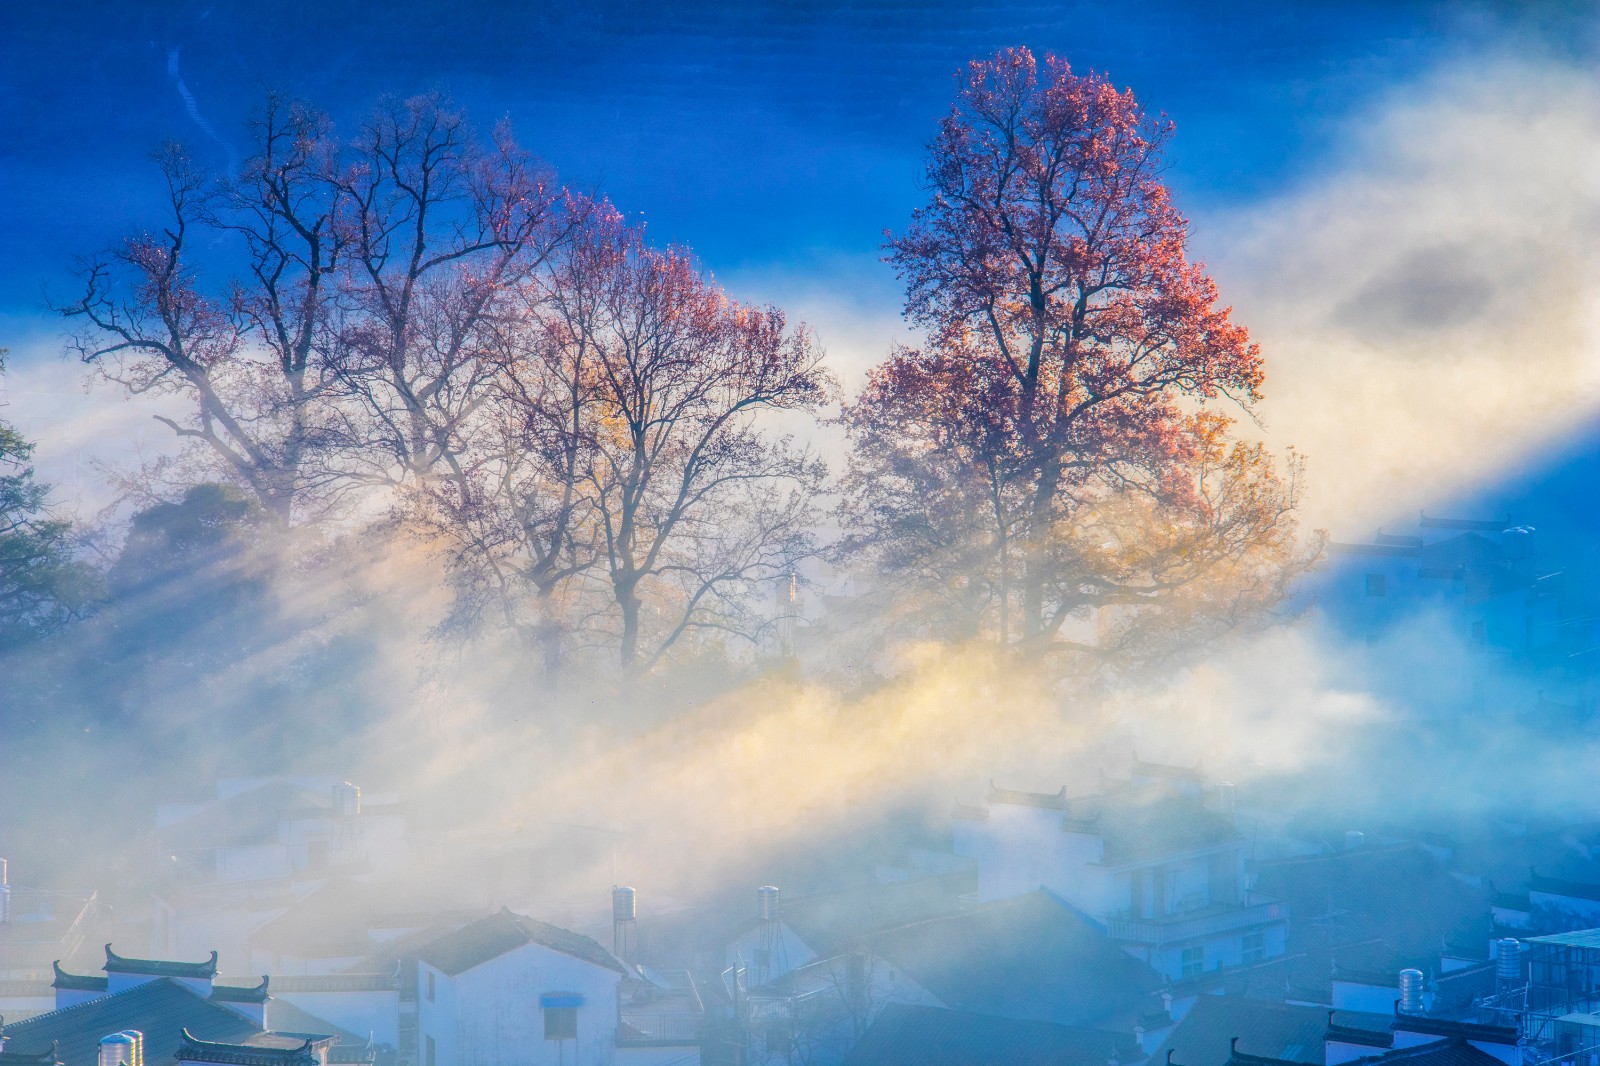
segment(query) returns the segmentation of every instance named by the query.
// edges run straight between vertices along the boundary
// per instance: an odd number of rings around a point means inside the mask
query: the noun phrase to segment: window
[[[424,1066],[437,1066],[436,1057],[436,1047],[434,1038],[428,1035],[425,1039],[425,1059]]]
[[[1186,978],[1200,975],[1204,970],[1204,950],[1203,946],[1183,948],[1181,957],[1182,971],[1182,976]]]
[[[1245,933],[1242,939],[1242,954],[1244,963],[1248,964],[1260,961],[1265,957],[1265,950],[1264,933],[1260,931]]]
[[[425,985],[426,987],[426,998],[428,1002],[436,1002],[436,977],[434,971],[425,969],[426,977]]]
[[[1366,595],[1380,597],[1386,595],[1386,575],[1380,574],[1367,574],[1366,579]]]
[[[544,1035],[546,1040],[560,1040],[577,1039],[577,1009],[573,1007],[543,1007]]]

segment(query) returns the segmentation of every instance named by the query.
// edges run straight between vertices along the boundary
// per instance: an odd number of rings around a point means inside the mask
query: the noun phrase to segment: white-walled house
[[[419,1066],[632,1066],[699,1065],[699,1026],[668,1031],[628,1015],[624,1007],[624,980],[632,980],[627,967],[593,939],[504,910],[426,944],[418,953],[418,1022]]]
[[[1112,940],[1168,978],[1179,980],[1280,955],[1284,952],[1288,915],[1282,903],[1252,897],[1245,867],[1244,840],[1237,831],[1226,788],[1205,790],[1196,771],[1136,763],[1134,779],[1083,797],[1068,797],[1065,788],[1054,794],[991,788],[983,805],[958,807],[953,827],[954,851],[977,862],[981,900],[1007,899],[1044,888],[1103,924]]]

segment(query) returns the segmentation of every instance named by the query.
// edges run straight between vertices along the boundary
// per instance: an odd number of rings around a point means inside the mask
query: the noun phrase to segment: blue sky
[[[1561,48],[1572,41],[1562,9],[1407,3],[1003,3],[617,2],[594,4],[443,2],[330,4],[212,2],[114,3],[8,4],[0,78],[8,104],[0,121],[0,159],[9,189],[0,223],[11,248],[0,264],[0,308],[15,312],[36,306],[40,284],[57,276],[69,251],[100,246],[138,221],[151,189],[145,154],[162,141],[181,138],[219,167],[241,146],[240,121],[269,85],[309,99],[348,119],[379,95],[442,87],[485,123],[509,114],[526,142],[576,183],[601,186],[627,210],[644,214],[664,237],[690,243],[719,271],[822,252],[873,253],[883,227],[899,225],[916,201],[920,149],[951,96],[951,75],[962,61],[1016,42],[1066,55],[1077,66],[1103,70],[1180,123],[1172,180],[1193,209],[1260,196],[1323,161],[1330,126],[1377,90],[1413,76],[1444,53],[1488,39],[1522,35]]]
[[[849,366],[860,369],[899,335],[897,283],[876,257],[884,228],[902,227],[918,200],[922,148],[952,97],[952,76],[962,62],[1014,43],[1065,55],[1076,67],[1102,70],[1178,123],[1169,177],[1181,204],[1196,217],[1196,250],[1217,262],[1225,293],[1267,345],[1270,399],[1277,367],[1285,405],[1265,412],[1281,443],[1300,443],[1337,476],[1343,437],[1382,436],[1403,412],[1378,406],[1329,412],[1315,393],[1337,378],[1334,353],[1349,339],[1353,369],[1373,343],[1342,319],[1387,306],[1403,328],[1408,306],[1457,291],[1405,264],[1454,263],[1449,215],[1392,249],[1345,301],[1312,315],[1286,312],[1342,282],[1340,233],[1363,227],[1377,241],[1453,186],[1493,192],[1493,179],[1451,172],[1451,152],[1491,159],[1506,135],[1554,110],[1566,82],[1530,80],[1529,71],[1592,68],[1600,37],[1589,5],[1508,3],[1068,2],[713,2],[497,3],[475,0],[327,4],[189,0],[141,3],[11,3],[0,16],[0,235],[0,345],[14,348],[10,417],[41,438],[41,463],[60,481],[61,441],[131,432],[127,419],[58,415],[46,397],[68,374],[58,365],[47,388],[26,369],[50,358],[57,326],[40,310],[46,288],[66,293],[71,261],[155,220],[159,204],[146,154],[165,140],[186,140],[204,161],[223,169],[242,151],[241,120],[271,87],[328,108],[345,128],[380,95],[442,88],[484,125],[509,115],[523,140],[576,185],[601,188],[625,210],[645,217],[657,239],[688,243],[738,295],[777,300],[806,316]],[[1559,453],[1562,485],[1582,484],[1594,448],[1570,409],[1482,465],[1490,481],[1448,483],[1447,492],[1474,491],[1490,506]],[[1404,450],[1458,448],[1496,414],[1490,400],[1459,433],[1419,444],[1416,426],[1358,467],[1369,472],[1401,461]],[[1295,288],[1282,283],[1284,248],[1302,241],[1325,251]],[[1389,513],[1415,513],[1427,472],[1379,489]],[[1416,356],[1399,351],[1360,372],[1415,379]],[[1323,218],[1319,206],[1358,186],[1376,192],[1350,201],[1360,216]],[[1508,230],[1551,213],[1502,203]],[[1455,131],[1431,157],[1408,152],[1437,129]],[[1450,360],[1454,338],[1429,335],[1428,359]],[[1473,121],[1520,91],[1527,99],[1490,122]],[[1388,187],[1408,187],[1410,199],[1373,207]],[[1554,147],[1540,181],[1570,166]],[[1461,197],[1461,226],[1481,214],[1476,199]],[[1412,120],[1402,114],[1412,95],[1427,101]]]

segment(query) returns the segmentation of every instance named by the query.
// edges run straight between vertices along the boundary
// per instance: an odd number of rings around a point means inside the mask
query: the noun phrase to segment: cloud
[[[177,440],[171,430],[154,419],[157,414],[180,417],[183,403],[176,397],[124,397],[120,386],[94,379],[79,362],[59,357],[57,344],[31,339],[11,350],[0,384],[0,417],[14,425],[26,438],[35,442],[34,465],[39,479],[53,487],[52,506],[60,513],[86,521],[115,501],[118,490],[107,475],[110,470],[128,471],[177,451]]]
[[[1600,80],[1590,71],[1531,58],[1467,56],[1389,91],[1346,123],[1329,167],[1281,198],[1201,220],[1197,243],[1212,262],[1225,296],[1264,347],[1269,374],[1262,416],[1274,445],[1295,445],[1311,458],[1308,517],[1313,525],[1356,531],[1486,481],[1581,426],[1600,408],[1600,303]]]

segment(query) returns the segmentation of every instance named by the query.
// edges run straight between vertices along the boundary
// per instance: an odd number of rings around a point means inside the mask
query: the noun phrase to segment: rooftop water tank
[[[145,1066],[144,1053],[145,1042],[144,1035],[141,1031],[129,1029],[123,1031],[122,1035],[129,1037],[133,1042],[134,1059],[129,1066]]]
[[[1520,982],[1522,974],[1521,961],[1521,944],[1516,938],[1507,937],[1496,940],[1496,977],[1499,982],[1510,984],[1516,984]]]
[[[1344,835],[1344,846],[1345,850],[1358,850],[1364,846],[1364,833],[1358,830],[1347,830]]]
[[[1413,968],[1400,970],[1399,977],[1399,1001],[1398,1008],[1401,1013],[1418,1014],[1423,1011],[1423,1001],[1424,976],[1421,971]]]
[[[780,889],[775,886],[768,885],[759,887],[757,891],[758,899],[758,917],[764,921],[777,921],[780,913]]]
[[[343,782],[333,786],[333,806],[335,815],[343,817],[351,817],[361,814],[361,791],[359,787],[348,782]]]
[[[100,1038],[98,1055],[98,1066],[135,1066],[135,1041],[128,1033],[120,1032]]]
[[[636,917],[636,893],[634,888],[627,886],[615,886],[613,890],[613,922],[635,921]]]

